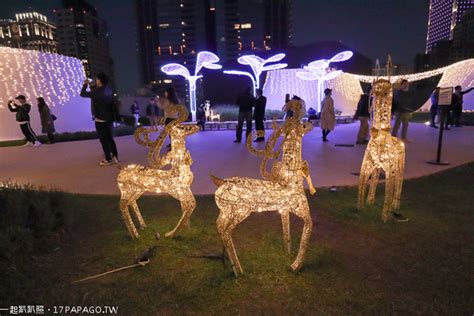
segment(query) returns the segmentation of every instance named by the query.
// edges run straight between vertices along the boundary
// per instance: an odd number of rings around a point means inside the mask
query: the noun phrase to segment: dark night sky
[[[429,0],[294,0],[293,25],[293,45],[302,45],[323,40],[338,40],[360,52],[372,58],[379,58],[384,61],[386,57],[390,52],[395,63],[405,64],[411,70],[415,54],[423,52],[425,47]],[[88,0],[97,7],[99,15],[107,21],[109,27],[111,52],[114,62],[118,87],[121,92],[132,92],[137,85],[138,79],[137,65],[134,5],[134,0]],[[0,18],[13,18],[15,13],[30,9],[35,10],[52,18],[52,9],[60,6],[61,0],[0,0]]]

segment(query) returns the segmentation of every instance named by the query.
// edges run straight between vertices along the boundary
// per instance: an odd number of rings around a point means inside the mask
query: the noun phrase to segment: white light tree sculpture
[[[324,82],[335,78],[342,74],[342,70],[335,70],[330,67],[330,63],[339,62],[345,61],[349,59],[353,56],[353,52],[349,51],[344,51],[329,59],[323,59],[314,61],[303,67],[307,71],[301,71],[296,73],[296,76],[303,80],[312,81],[317,81],[317,102],[318,112],[322,111],[321,110],[321,102],[323,98],[323,94]]]
[[[193,75],[191,75],[188,69],[181,64],[173,63],[167,64],[161,67],[161,71],[162,71],[168,75],[178,75],[184,77],[188,81],[189,85],[189,89],[190,111],[192,116],[192,120],[196,122],[196,81],[204,76],[199,75],[199,71],[203,68],[214,69],[220,69],[223,67],[221,65],[217,64],[220,60],[218,56],[213,53],[206,51],[202,51],[197,54],[195,70]]]
[[[260,86],[260,77],[262,72],[272,70],[281,69],[289,66],[285,63],[278,63],[265,66],[268,63],[274,63],[282,60],[285,56],[284,52],[273,56],[267,59],[264,59],[258,56],[254,55],[246,55],[242,56],[237,59],[238,63],[244,65],[248,65],[252,68],[252,73],[244,71],[234,70],[225,70],[224,73],[229,74],[238,75],[242,75],[250,77],[252,81],[253,89],[253,93],[255,97],[256,91]]]

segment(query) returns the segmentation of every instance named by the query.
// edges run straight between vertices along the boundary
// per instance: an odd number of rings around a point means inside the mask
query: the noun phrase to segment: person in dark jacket
[[[262,89],[256,89],[257,97],[255,101],[255,106],[254,115],[255,125],[257,133],[257,137],[254,142],[261,142],[265,140],[265,129],[264,125],[265,115],[265,111],[267,99],[263,94],[263,93]]]
[[[435,120],[438,113],[438,104],[440,87],[436,87],[434,91],[432,93],[430,99],[431,99],[430,116],[430,127],[434,128],[438,128],[435,123]]]
[[[135,100],[133,104],[131,105],[130,110],[132,115],[134,116],[135,120],[135,126],[139,125],[140,110],[139,107],[138,102]]]
[[[251,135],[252,125],[252,109],[255,105],[255,99],[251,93],[251,89],[250,87],[245,90],[245,92],[238,96],[236,103],[239,107],[239,112],[238,123],[236,133],[236,138],[233,143],[241,143],[243,125],[244,119],[246,122],[246,132],[247,138],[250,133]]]
[[[204,108],[204,104],[201,103],[197,108],[196,114],[197,124],[199,126],[200,126],[202,131],[206,130],[205,129],[206,117],[205,109]]]
[[[45,102],[44,98],[40,97],[37,98],[38,106],[38,111],[39,111],[42,128],[42,133],[47,134],[49,140],[48,143],[53,145],[54,141],[55,143],[54,136],[55,129],[53,116],[48,106]]]
[[[96,76],[95,85],[90,87],[90,91],[86,91],[90,84],[88,80],[85,80],[81,91],[80,96],[91,99],[91,107],[97,133],[104,153],[105,159],[98,164],[101,166],[107,166],[118,162],[118,151],[112,133],[113,123],[115,119],[115,109],[112,90],[108,85],[108,78],[105,74],[101,73]]]
[[[474,89],[474,87],[472,87],[464,91],[462,91],[462,87],[459,85],[455,87],[453,96],[452,97],[452,109],[453,115],[452,120],[452,124],[457,127],[461,127],[460,120],[462,115],[463,99],[463,95],[470,92]]]
[[[370,110],[370,88],[363,94],[362,94],[358,103],[356,112],[354,118],[360,120],[360,125],[356,143],[359,144],[367,144],[368,142],[369,121],[370,115],[369,108]]]
[[[307,112],[308,118],[308,122],[312,122],[313,120],[317,120],[318,117],[317,114],[316,110],[314,108],[310,107]]]
[[[409,84],[408,80],[404,79],[401,81],[400,88],[395,92],[394,99],[394,112],[395,120],[394,125],[392,131],[392,136],[397,137],[400,125],[402,125],[401,139],[407,142],[407,134],[409,121],[412,111],[409,106],[410,102],[409,89]]]
[[[13,100],[9,100],[8,105],[9,110],[16,113],[16,120],[19,125],[21,130],[25,137],[27,142],[26,142],[25,146],[37,146],[41,145],[41,144],[36,135],[32,129],[30,123],[30,118],[29,113],[31,109],[31,105],[26,102],[26,98],[24,95],[20,95],[15,98],[20,104],[16,104]]]

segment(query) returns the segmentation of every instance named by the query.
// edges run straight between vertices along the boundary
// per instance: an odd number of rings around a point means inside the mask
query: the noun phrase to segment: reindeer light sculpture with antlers
[[[323,98],[324,82],[335,78],[342,74],[342,70],[333,70],[330,66],[331,63],[340,62],[350,59],[354,54],[350,51],[344,51],[334,56],[330,59],[323,59],[314,61],[303,67],[304,71],[300,71],[296,73],[296,76],[303,80],[312,81],[316,81],[318,90],[317,99],[318,112],[322,111],[321,110],[321,102]]]
[[[181,64],[173,63],[167,64],[161,67],[161,70],[168,75],[178,75],[184,77],[188,81],[189,85],[189,96],[190,108],[193,121],[196,121],[196,81],[204,76],[198,74],[202,68],[215,69],[220,69],[223,67],[216,62],[219,62],[219,57],[213,53],[205,51],[202,51],[197,54],[195,70],[193,75],[191,75],[188,69]]]
[[[247,65],[251,67],[253,74],[249,72],[242,71],[236,70],[227,70],[223,72],[227,74],[240,75],[247,76],[251,78],[253,86],[253,93],[256,97],[256,91],[260,86],[260,77],[263,71],[266,71],[280,69],[287,67],[287,63],[278,63],[270,65],[265,65],[268,63],[272,63],[277,62],[281,60],[285,57],[285,54],[281,53],[273,56],[267,59],[264,59],[258,56],[254,55],[246,55],[242,56],[237,59],[238,63],[243,65]]]
[[[391,210],[398,210],[400,206],[400,199],[403,182],[405,163],[405,144],[399,139],[392,136],[390,132],[391,126],[391,112],[393,91],[390,79],[391,58],[389,57],[387,64],[387,79],[383,78],[377,78],[374,82],[372,87],[373,103],[372,107],[373,115],[373,122],[370,134],[371,136],[365,152],[361,168],[359,181],[358,204],[359,209],[364,209],[367,188],[369,188],[367,203],[372,205],[374,202],[376,189],[381,171],[385,172],[385,195],[384,204],[382,212],[382,219],[385,223]]]
[[[150,148],[148,159],[152,169],[139,165],[129,165],[120,171],[117,180],[121,194],[120,207],[122,217],[132,238],[138,238],[139,234],[130,215],[130,206],[142,229],[146,226],[136,202],[144,192],[167,193],[181,202],[182,215],[175,228],[166,234],[167,237],[172,237],[184,227],[189,225],[190,218],[196,204],[195,199],[190,187],[193,181],[193,174],[190,168],[192,161],[190,154],[186,147],[186,137],[199,131],[199,126],[185,126],[181,124],[188,118],[189,112],[183,105],[175,105],[179,118],[166,125],[156,141],[151,141],[149,137],[150,129],[140,129],[136,135],[137,142]],[[171,150],[162,157],[160,152],[167,135],[170,135]],[[163,168],[169,164],[168,170]]]
[[[252,153],[264,157],[260,167],[261,173],[264,179],[256,179],[240,177],[234,177],[227,179],[221,179],[211,176],[215,184],[219,186],[215,194],[215,199],[220,211],[217,221],[217,227],[222,239],[234,272],[236,276],[243,271],[235,249],[231,235],[233,230],[253,212],[278,211],[281,215],[284,239],[288,252],[290,252],[290,212],[303,219],[304,225],[298,253],[296,258],[291,265],[291,271],[299,270],[304,260],[311,234],[313,225],[309,207],[303,184],[303,177],[307,180],[311,194],[316,193],[310,177],[308,162],[302,159],[302,137],[312,129],[311,123],[300,123],[303,113],[301,101],[293,100],[286,104],[288,109],[294,111],[294,116],[289,119],[281,126],[273,124],[273,131],[263,151],[252,148],[252,134],[247,137],[247,146]],[[269,159],[275,159],[270,172],[265,169]],[[279,149],[273,150],[281,135],[283,139]]]

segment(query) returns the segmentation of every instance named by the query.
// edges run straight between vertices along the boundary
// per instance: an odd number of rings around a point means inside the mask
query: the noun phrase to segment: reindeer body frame
[[[130,206],[142,229],[146,226],[136,202],[144,192],[165,193],[180,201],[182,210],[182,215],[175,228],[166,234],[167,237],[172,237],[184,227],[189,225],[189,221],[196,204],[195,199],[190,187],[193,181],[193,174],[190,168],[192,161],[190,154],[186,147],[186,137],[199,131],[199,126],[184,126],[180,123],[186,120],[189,114],[186,108],[181,105],[177,105],[179,118],[166,125],[155,141],[150,140],[149,135],[153,130],[143,128],[137,131],[135,135],[137,142],[150,148],[148,156],[148,160],[152,168],[148,168],[140,165],[131,165],[127,166],[119,172],[117,181],[121,193],[120,206],[122,217],[132,238],[138,238],[139,234],[130,215]],[[170,135],[171,149],[162,157],[160,152],[167,135]],[[167,165],[170,168],[164,169]]]
[[[315,192],[310,176],[307,162],[302,159],[302,137],[312,129],[312,125],[308,123],[301,124],[302,109],[300,101],[290,101],[289,107],[295,112],[294,116],[279,127],[274,123],[273,127],[274,131],[268,141],[264,150],[257,150],[252,147],[252,134],[247,137],[247,146],[251,152],[264,157],[261,166],[261,173],[264,179],[256,179],[240,177],[234,177],[224,180],[213,177],[214,182],[219,186],[215,194],[215,199],[220,211],[217,221],[217,227],[222,239],[236,276],[243,271],[235,249],[231,234],[234,228],[254,212],[277,211],[281,214],[284,240],[289,253],[291,249],[289,214],[292,213],[301,218],[304,223],[298,254],[291,266],[292,271],[299,270],[303,262],[311,234],[313,225],[309,207],[303,185],[303,177],[306,177],[312,194]],[[270,173],[265,170],[268,159],[277,159],[281,153],[281,160],[274,163]],[[272,151],[279,137],[283,135],[281,150]]]
[[[382,79],[377,79],[373,85],[373,93],[374,97],[373,108],[374,113],[373,118],[373,126],[370,132],[371,137],[367,146],[364,156],[359,179],[358,208],[363,209],[366,203],[373,204],[375,199],[375,194],[381,171],[385,172],[385,193],[384,204],[382,212],[382,220],[386,223],[390,211],[399,209],[404,174],[405,162],[405,147],[403,141],[390,135],[390,128],[392,96],[392,88],[390,80]],[[366,192],[368,188],[368,196],[366,202]]]

